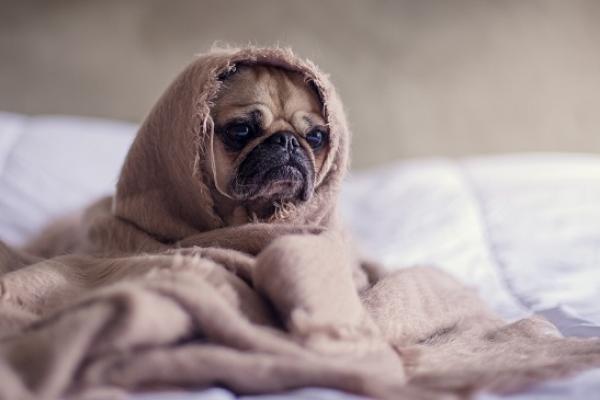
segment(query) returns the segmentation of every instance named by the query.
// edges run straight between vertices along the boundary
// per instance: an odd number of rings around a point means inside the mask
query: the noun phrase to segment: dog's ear
[[[227,69],[219,74],[217,78],[220,81],[224,81],[231,77],[233,75],[238,71],[238,66],[234,64],[235,65],[232,65]]]
[[[314,80],[310,79],[305,79],[305,83],[314,94],[318,100],[321,107],[322,109],[324,106],[324,101],[323,96],[317,85]]]

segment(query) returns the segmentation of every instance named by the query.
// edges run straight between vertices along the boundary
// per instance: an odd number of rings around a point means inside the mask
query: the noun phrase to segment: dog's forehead
[[[276,67],[257,65],[253,66],[240,66],[236,73],[227,78],[219,95],[218,102],[222,106],[234,106],[241,107],[254,104],[261,104],[268,107],[272,112],[283,116],[288,113],[300,110],[319,113],[321,108],[320,101],[315,90],[311,87],[300,73],[295,72]]]

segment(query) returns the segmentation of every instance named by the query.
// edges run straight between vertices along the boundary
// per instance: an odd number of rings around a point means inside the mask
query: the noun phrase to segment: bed
[[[351,174],[345,185],[341,201],[347,223],[364,255],[375,255],[389,269],[420,265],[434,265],[445,270],[479,292],[488,304],[505,318],[512,320],[533,313],[541,314],[558,326],[564,335],[600,336],[600,155],[531,153],[466,158],[454,160],[440,158],[405,161]],[[11,244],[21,244],[51,219],[81,207],[92,200],[113,190],[121,163],[135,132],[135,125],[115,121],[61,116],[29,116],[0,112],[0,238]],[[592,399],[600,394],[600,372],[600,368],[565,380],[546,383],[527,392],[505,397],[511,399]],[[165,392],[132,395],[136,400],[224,400],[237,398],[223,387],[191,392]],[[243,397],[258,400],[338,399],[351,400],[359,397],[327,389],[307,388],[285,394]],[[478,398],[487,400],[505,398],[482,393]]]

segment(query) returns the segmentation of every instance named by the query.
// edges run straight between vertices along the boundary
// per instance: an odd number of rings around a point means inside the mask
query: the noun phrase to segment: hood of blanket
[[[118,181],[116,194],[113,199],[112,214],[134,225],[162,241],[175,241],[194,234],[226,226],[224,219],[215,212],[216,191],[212,171],[206,161],[214,126],[211,116],[211,106],[228,74],[235,70],[237,65],[270,65],[301,73],[317,89],[330,130],[330,150],[317,177],[314,196],[307,202],[301,203],[290,212],[268,221],[274,223],[318,225],[327,227],[337,223],[336,204],[341,181],[348,165],[350,136],[342,104],[330,80],[311,61],[298,58],[290,49],[249,47],[240,49],[219,49],[200,55],[180,73],[157,102],[141,126],[127,156]]]

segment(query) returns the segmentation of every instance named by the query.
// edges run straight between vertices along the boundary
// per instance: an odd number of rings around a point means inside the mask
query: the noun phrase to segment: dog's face
[[[222,89],[212,109],[212,117],[215,125],[214,156],[217,184],[250,212],[262,218],[269,215],[278,204],[309,201],[314,192],[315,180],[329,149],[329,131],[321,112],[322,107],[316,91],[300,74],[274,67],[260,66],[242,66],[224,80]]]

